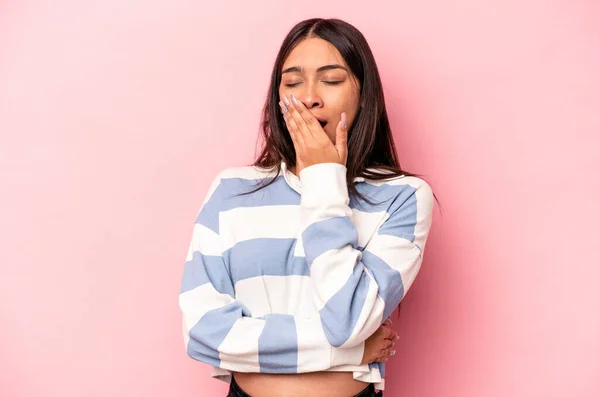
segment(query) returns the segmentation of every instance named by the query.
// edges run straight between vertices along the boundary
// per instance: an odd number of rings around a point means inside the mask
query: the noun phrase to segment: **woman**
[[[427,182],[401,169],[397,158],[386,112],[380,77],[370,49],[362,34],[348,23],[334,19],[310,19],[297,24],[285,38],[274,66],[263,118],[264,149],[252,166],[225,169],[214,180],[197,217],[183,275],[180,299],[187,354],[213,366],[213,376],[231,383],[229,396],[292,396],[363,397],[380,395],[384,385],[384,362],[395,353],[394,342],[399,336],[391,329],[389,317],[405,295],[418,272],[431,223],[433,195]]]

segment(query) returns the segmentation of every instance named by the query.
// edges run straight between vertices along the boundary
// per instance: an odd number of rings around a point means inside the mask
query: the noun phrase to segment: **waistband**
[[[253,397],[248,394],[238,385],[233,376],[232,377],[229,392],[227,397]],[[383,392],[381,391],[375,392],[374,384],[370,383],[365,389],[358,394],[353,397],[383,397]]]

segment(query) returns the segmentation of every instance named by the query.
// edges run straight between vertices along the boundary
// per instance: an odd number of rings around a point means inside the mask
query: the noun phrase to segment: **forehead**
[[[319,38],[307,38],[302,41],[290,52],[283,65],[283,69],[294,66],[298,66],[307,70],[316,69],[321,66],[332,64],[346,65],[340,53],[331,43]]]

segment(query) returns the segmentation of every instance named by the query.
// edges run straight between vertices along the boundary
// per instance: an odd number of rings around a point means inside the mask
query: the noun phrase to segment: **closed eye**
[[[338,85],[344,82],[342,81],[324,81],[322,82],[328,85]],[[290,83],[284,85],[287,87],[294,87],[302,83],[299,82],[297,83]]]

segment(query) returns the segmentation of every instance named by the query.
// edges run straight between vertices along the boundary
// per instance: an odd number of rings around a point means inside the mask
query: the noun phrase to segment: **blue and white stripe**
[[[357,189],[371,200],[380,203],[373,205],[348,198],[345,166],[326,162],[305,168],[297,179],[282,163],[282,173],[271,186],[249,195],[237,195],[256,188],[256,183],[271,175],[256,167],[233,168],[223,171],[212,184],[196,220],[184,269],[179,301],[183,317],[184,338],[188,354],[193,358],[219,368],[219,373],[231,371],[275,373],[295,373],[335,369],[353,371],[357,379],[377,383],[377,387],[383,388],[383,364],[360,365],[366,338],[372,334],[391,313],[409,289],[419,270],[432,216],[433,196],[430,188],[423,180],[413,177],[400,177],[383,181],[355,180]]]

